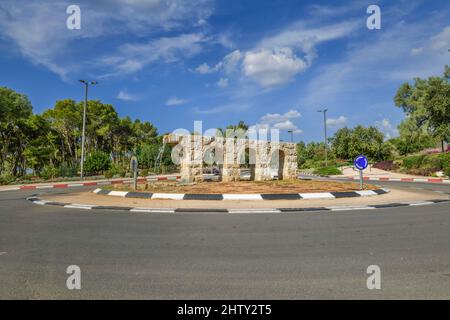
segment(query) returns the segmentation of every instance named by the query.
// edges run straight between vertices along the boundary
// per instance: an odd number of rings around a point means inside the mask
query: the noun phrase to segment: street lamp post
[[[293,130],[288,130],[288,134],[289,132],[291,136],[291,144],[293,141]]]
[[[328,148],[327,141],[327,128],[326,121],[327,121],[326,117],[326,113],[328,110],[324,108],[323,110],[319,110],[317,111],[323,113],[324,129],[324,133],[325,151],[325,166],[328,166],[327,159],[327,146]]]
[[[88,89],[89,85],[95,85],[99,83],[97,81],[93,81],[89,82],[85,80],[79,80],[79,82],[83,83],[85,86],[85,95],[83,113],[82,137],[82,142],[81,163],[81,179],[85,178],[84,177],[83,167],[84,167],[85,152],[84,148],[85,144],[85,136],[86,116],[87,103],[88,95]]]

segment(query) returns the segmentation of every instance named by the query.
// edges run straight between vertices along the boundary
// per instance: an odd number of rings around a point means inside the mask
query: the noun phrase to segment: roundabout
[[[0,192],[0,222],[1,246],[0,296],[4,298],[43,299],[115,299],[119,298],[156,299],[269,299],[275,296],[280,299],[338,299],[449,298],[448,281],[450,252],[449,247],[450,202],[442,202],[425,205],[426,200],[446,199],[450,194],[450,185],[403,182],[379,182],[380,187],[392,191],[381,196],[344,198],[331,200],[315,199],[294,201],[297,208],[319,206],[319,201],[330,209],[322,211],[274,211],[280,200],[262,201],[202,201],[209,206],[200,210],[197,200],[156,200],[161,210],[124,211],[114,207],[116,201],[129,201],[133,207],[150,200],[99,195],[92,193],[98,186],[57,189],[20,190]],[[73,206],[38,205],[24,199],[33,196],[43,201],[80,200],[84,197],[94,197],[110,208],[83,210],[73,202]],[[65,288],[66,270],[68,264],[78,264],[83,271],[83,291],[69,291]],[[365,269],[372,264],[380,265],[383,273],[383,290],[375,292],[367,290]],[[240,208],[243,202],[251,205],[253,210],[222,210],[223,214],[213,214],[223,206]],[[191,204],[182,212],[172,211],[168,206],[181,203]],[[368,210],[353,201],[364,201],[365,205],[379,203],[378,210]],[[381,202],[397,203],[397,206],[383,207]]]

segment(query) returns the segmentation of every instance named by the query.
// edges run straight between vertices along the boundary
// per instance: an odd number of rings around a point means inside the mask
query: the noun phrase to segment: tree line
[[[53,108],[47,110],[40,114],[34,114],[32,106],[27,96],[5,87],[0,87],[0,176],[19,177],[28,174],[58,176],[76,176],[79,169],[81,153],[81,139],[83,112],[83,102],[79,102],[69,99],[57,101]],[[109,170],[113,173],[120,173],[127,170],[130,157],[136,153],[141,168],[153,169],[155,160],[162,146],[162,137],[158,136],[157,128],[149,122],[142,122],[138,119],[133,121],[130,117],[120,118],[112,105],[103,103],[98,100],[90,100],[87,104],[86,134],[85,147],[87,157],[85,162],[87,172],[93,174]],[[163,155],[163,164],[170,165],[170,151],[168,146]]]
[[[388,160],[403,156],[440,145],[441,152],[445,152],[445,142],[450,141],[450,66],[445,66],[443,77],[430,77],[426,79],[415,78],[412,83],[405,83],[400,86],[394,98],[395,106],[401,108],[405,114],[405,118],[398,126],[399,136],[386,140],[383,132],[373,126],[365,127],[359,125],[353,128],[342,127],[329,139],[330,163],[336,164],[336,160],[350,161],[360,154],[368,156],[371,161],[379,161]],[[325,143],[312,142],[307,144],[300,142],[297,147],[298,161],[299,167],[318,167],[323,166],[325,157],[324,153]]]

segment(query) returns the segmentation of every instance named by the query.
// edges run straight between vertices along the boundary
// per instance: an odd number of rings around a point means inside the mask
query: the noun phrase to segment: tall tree
[[[427,128],[433,136],[441,140],[442,151],[444,151],[444,141],[450,141],[450,85],[449,81],[450,75],[450,68],[446,65],[443,77],[430,77],[426,79],[415,78],[413,84],[405,83],[399,88],[394,99],[396,106],[402,108],[404,112],[416,122],[418,127],[427,126]]]

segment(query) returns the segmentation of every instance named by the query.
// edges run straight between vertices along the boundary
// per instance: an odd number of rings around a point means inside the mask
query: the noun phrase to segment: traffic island
[[[449,200],[448,195],[425,190],[404,190],[399,187],[393,187],[389,190],[380,188],[376,186],[367,186],[370,190],[347,190],[343,191],[327,190],[330,192],[301,192],[297,193],[298,189],[287,189],[283,192],[271,193],[244,193],[247,189],[241,190],[241,193],[237,193],[238,188],[233,189],[235,193],[192,193],[193,187],[189,189],[191,193],[169,193],[170,189],[168,185],[164,185],[165,193],[128,191],[121,186],[119,190],[99,188],[93,191],[79,192],[64,194],[45,194],[31,197],[30,200],[37,204],[60,206],[83,209],[97,209],[104,212],[111,210],[123,210],[133,212],[214,212],[249,213],[321,211],[360,210],[412,205],[426,205]],[[351,183],[339,183],[349,188],[354,188]],[[223,190],[219,188],[215,191]]]

